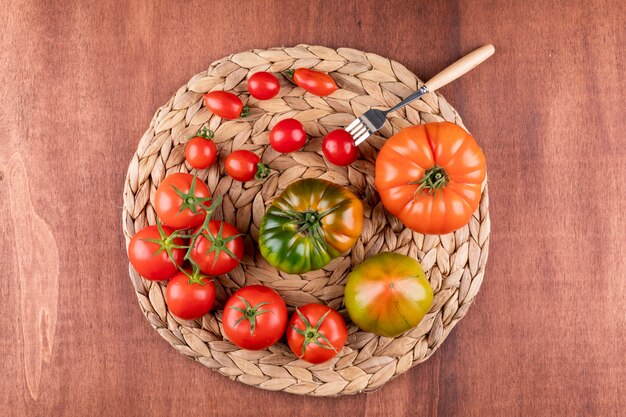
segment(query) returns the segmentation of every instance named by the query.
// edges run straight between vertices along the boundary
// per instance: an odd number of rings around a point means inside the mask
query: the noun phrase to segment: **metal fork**
[[[385,111],[376,109],[370,109],[347,126],[346,130],[353,138],[355,145],[358,146],[374,133],[383,127],[388,114],[401,108],[429,92],[433,92],[442,87],[455,80],[486,60],[495,52],[495,48],[489,44],[477,49],[453,63],[434,76],[415,92],[390,109]]]

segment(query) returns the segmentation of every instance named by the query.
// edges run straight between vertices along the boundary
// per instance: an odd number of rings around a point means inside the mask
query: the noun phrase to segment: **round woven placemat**
[[[235,380],[263,389],[318,396],[337,396],[373,390],[431,356],[467,311],[480,287],[487,258],[490,228],[486,187],[480,205],[468,225],[453,233],[439,236],[418,234],[406,228],[384,209],[374,188],[375,158],[385,139],[403,128],[414,124],[446,120],[462,125],[461,118],[440,94],[430,93],[401,111],[393,113],[383,129],[359,147],[361,158],[349,167],[338,167],[327,164],[319,151],[322,138],[329,131],[342,127],[371,107],[389,108],[423,84],[401,64],[377,55],[347,48],[331,49],[319,46],[300,45],[295,47],[241,52],[216,61],[181,87],[165,105],[159,108],[142,138],[129,166],[124,189],[123,228],[127,245],[135,231],[155,222],[153,203],[156,188],[167,174],[191,171],[184,159],[185,142],[203,125],[213,130],[220,155],[219,164],[197,173],[214,194],[223,195],[223,203],[215,218],[226,220],[248,235],[242,265],[229,274],[216,278],[217,309],[196,321],[183,321],[169,313],[164,298],[166,283],[143,280],[130,265],[129,271],[141,308],[152,326],[181,353]],[[349,337],[346,345],[335,359],[320,365],[313,365],[297,359],[283,341],[265,350],[257,351],[241,350],[224,338],[221,324],[222,306],[229,295],[242,286],[260,283],[277,290],[290,308],[312,302],[324,303],[345,313],[343,294],[345,281],[351,268],[366,258],[381,251],[392,251],[418,258],[427,274],[435,294],[431,310],[417,327],[396,338],[379,337],[359,330],[348,321]],[[363,199],[365,216],[362,236],[350,253],[331,262],[326,268],[301,275],[289,275],[278,271],[264,261],[256,246],[259,226],[266,207],[278,193],[295,180],[311,177],[323,178],[348,187]],[[222,170],[224,158],[232,149],[248,149],[257,153],[273,170],[271,177],[264,182],[252,181],[244,184],[232,180]],[[279,120],[291,117],[300,120],[312,138],[302,151],[286,155],[275,152],[268,144],[269,131]],[[330,73],[341,88],[329,97],[316,97],[289,83],[279,72],[296,67],[307,67]],[[222,120],[203,107],[202,94],[212,90],[233,90],[252,109],[249,117],[232,121]],[[277,97],[267,101],[259,101],[247,95],[246,78],[259,69],[278,73],[282,89]]]

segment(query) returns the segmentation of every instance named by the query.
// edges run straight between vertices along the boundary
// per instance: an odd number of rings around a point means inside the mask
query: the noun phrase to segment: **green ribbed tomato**
[[[363,223],[363,209],[361,201],[347,189],[331,182],[318,179],[303,179],[289,185],[273,202],[266,212],[262,220],[259,232],[259,243],[261,254],[271,265],[287,273],[303,273],[322,268],[335,258],[348,251],[355,243],[361,234]]]
[[[419,262],[411,257],[394,253],[380,253],[367,259],[359,265],[349,274],[345,290],[345,304],[351,320],[361,329],[381,336],[395,337],[416,326],[422,319],[431,307],[433,299],[433,291]]]

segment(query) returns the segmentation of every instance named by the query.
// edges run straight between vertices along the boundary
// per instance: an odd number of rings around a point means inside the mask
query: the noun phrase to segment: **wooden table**
[[[585,2],[503,1],[354,2],[308,8],[278,1],[234,2],[73,2],[29,0],[0,4],[0,81],[3,93],[0,103],[0,234],[2,238],[0,324],[1,344],[0,415],[241,416],[349,415],[536,416],[626,416],[626,243],[626,187],[624,61],[626,2],[618,1]],[[424,79],[482,43],[494,43],[497,54],[477,70],[442,90],[483,146],[489,163],[492,228],[490,255],[485,281],[473,308],[434,356],[373,394],[333,399],[316,399],[258,390],[232,381],[180,356],[151,328],[140,312],[128,275],[121,221],[122,187],[127,164],[154,111],[182,84],[217,58],[243,49],[299,43],[346,46],[382,54],[401,62]]]

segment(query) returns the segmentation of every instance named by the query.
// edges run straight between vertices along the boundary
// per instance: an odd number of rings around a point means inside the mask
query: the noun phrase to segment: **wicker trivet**
[[[130,266],[129,271],[142,310],[154,328],[180,352],[233,379],[263,389],[318,396],[336,396],[374,390],[432,355],[459,320],[463,318],[480,288],[487,259],[490,229],[487,191],[485,187],[480,206],[467,226],[449,235],[427,236],[412,232],[385,211],[374,188],[374,160],[385,139],[408,125],[445,120],[463,125],[459,116],[440,94],[430,93],[392,116],[384,128],[359,147],[360,159],[348,168],[328,165],[321,155],[320,142],[327,132],[342,127],[371,107],[389,108],[417,89],[422,81],[400,64],[377,55],[347,48],[331,49],[319,46],[300,45],[295,47],[241,52],[216,61],[181,87],[169,101],[156,112],[130,163],[124,189],[123,227],[127,245],[136,230],[156,222],[152,203],[156,188],[167,174],[191,170],[184,162],[184,143],[204,124],[213,130],[220,154],[219,164],[198,173],[214,194],[223,195],[223,205],[215,216],[236,225],[241,232],[248,233],[243,264],[228,275],[216,278],[217,309],[197,321],[180,320],[169,313],[164,300],[165,284],[143,280]],[[418,258],[427,274],[435,293],[433,307],[418,327],[393,340],[360,331],[350,322],[348,342],[336,358],[322,365],[312,365],[297,359],[283,341],[263,351],[240,350],[224,338],[221,326],[222,307],[229,294],[244,285],[263,284],[277,290],[285,299],[289,308],[312,302],[321,302],[338,309],[345,316],[343,289],[348,272],[365,258],[381,251],[392,251]],[[255,242],[265,208],[278,193],[293,181],[305,177],[320,177],[346,186],[363,198],[365,215],[362,237],[347,256],[336,259],[324,269],[299,276],[282,273],[267,264],[258,252]],[[224,158],[233,149],[249,149],[259,154],[274,171],[265,182],[252,181],[244,184],[230,179],[222,170]],[[302,151],[286,155],[275,152],[268,144],[268,132],[279,120],[290,117],[299,118],[312,138]],[[316,97],[292,85],[278,73],[296,67],[307,67],[330,73],[341,88],[329,97]],[[224,122],[202,106],[202,94],[211,90],[229,90],[239,94],[251,109],[250,117]],[[279,95],[272,100],[259,101],[247,95],[246,80],[248,74],[260,70],[276,72],[282,85]]]

